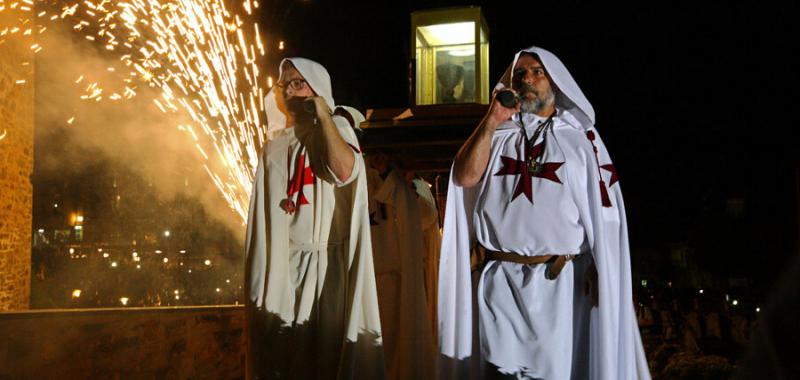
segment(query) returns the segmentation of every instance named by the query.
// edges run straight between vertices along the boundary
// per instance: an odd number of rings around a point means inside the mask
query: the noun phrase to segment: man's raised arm
[[[324,99],[318,96],[313,98],[316,107],[316,111],[321,125],[323,144],[325,148],[325,161],[339,181],[345,181],[351,176],[355,161],[353,150],[340,134],[334,121],[331,116],[331,111]]]
[[[492,138],[497,127],[511,117],[514,113],[519,112],[521,106],[519,103],[513,108],[504,107],[493,97],[491,105],[483,119],[473,133],[462,146],[456,156],[454,166],[454,179],[457,185],[464,187],[472,187],[478,183],[486,170],[490,155]]]

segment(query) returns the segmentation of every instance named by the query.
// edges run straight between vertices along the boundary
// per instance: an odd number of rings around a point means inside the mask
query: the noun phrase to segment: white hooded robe
[[[339,116],[332,117],[340,134],[353,149],[355,160],[350,178],[340,182],[321,160],[320,147],[304,146],[295,136],[293,126],[286,126],[286,117],[278,110],[274,92],[266,96],[269,139],[260,158],[250,202],[246,242],[246,288],[252,377],[258,379],[379,379],[383,377],[382,343],[367,210],[366,174],[355,136],[345,119]],[[290,61],[315,92],[334,108],[329,74],[320,64],[304,58],[289,58],[281,62]],[[290,214],[282,206],[289,199],[296,207],[296,211]]]
[[[370,170],[369,178],[371,227],[382,327],[388,379],[433,379],[436,359],[424,285],[424,238],[420,223],[420,212],[415,191],[395,170],[390,171],[385,179],[381,179],[376,170]]]
[[[425,244],[423,252],[423,258],[425,278],[425,289],[428,306],[428,317],[431,322],[432,328],[432,334],[436,337],[437,306],[439,257],[441,246],[441,235],[439,219],[439,214],[433,194],[430,189],[431,185],[426,180],[419,178],[413,180],[420,212],[420,220]]]
[[[522,52],[537,54],[557,89],[556,110],[552,126],[546,128],[535,144],[539,144],[547,136],[543,159],[547,169],[542,176],[524,176],[524,127],[529,138],[544,119],[533,114],[518,114],[498,127],[494,135],[487,169],[481,181],[471,188],[460,187],[450,178],[444,222],[439,281],[439,333],[441,378],[482,378],[487,363],[505,373],[540,379],[588,379],[621,380],[650,378],[633,309],[629,250],[623,200],[611,160],[594,126],[594,111],[564,65],[551,53],[535,46],[518,53],[498,88],[510,85],[511,70]],[[549,264],[529,265],[492,261],[483,266],[472,266],[471,250],[478,243],[490,250],[510,252],[528,256],[551,254],[584,254],[581,258],[567,263],[556,279],[546,279],[545,273]],[[585,271],[594,263],[598,273],[599,307],[592,307],[583,290]]]

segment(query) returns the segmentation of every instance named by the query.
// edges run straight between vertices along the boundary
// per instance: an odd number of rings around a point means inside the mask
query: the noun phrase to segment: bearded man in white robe
[[[439,284],[439,337],[442,378],[581,379],[625,380],[650,378],[633,309],[629,250],[623,201],[617,175],[608,153],[594,125],[595,117],[593,108],[563,64],[553,53],[533,46],[518,53],[500,83],[486,116],[457,154],[452,171],[445,210]],[[518,103],[508,107],[497,102],[500,92],[511,90]]]
[[[268,140],[259,161],[250,202],[246,243],[246,285],[249,347],[248,364],[249,377],[257,379],[379,379],[383,377],[383,361],[380,324],[370,239],[365,168],[359,145],[351,128],[343,117],[331,115],[334,107],[329,74],[319,63],[303,58],[287,58],[281,62],[279,83],[265,98],[268,121]]]

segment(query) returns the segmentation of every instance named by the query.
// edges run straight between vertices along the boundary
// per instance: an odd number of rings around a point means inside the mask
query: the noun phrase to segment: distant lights
[[[207,266],[211,266],[212,262],[211,264],[211,260],[207,259],[204,262],[205,265]]]
[[[118,266],[117,262],[112,262],[111,265],[111,267],[116,268]]]
[[[38,229],[38,233],[39,233],[41,234],[45,232],[45,230],[43,229]]]
[[[699,294],[703,294],[704,292],[704,290],[703,289],[699,289]]]
[[[755,311],[758,313],[759,311],[760,313],[760,307],[756,307]]]
[[[141,269],[141,265],[139,264],[137,264],[136,267],[136,269]]]
[[[106,258],[110,257],[109,256],[109,254],[107,253],[103,253],[103,257]]]
[[[216,292],[219,292],[217,293],[221,292],[221,289],[220,288],[216,288]]]
[[[79,298],[80,297],[82,292],[81,289],[74,289],[72,293],[72,298],[75,299]]]
[[[165,230],[163,233],[165,237],[169,237],[171,233],[170,232],[169,230]]]
[[[732,302],[733,307],[734,306],[737,306],[738,304],[738,300],[735,300],[735,298]]]
[[[75,253],[75,249],[74,248],[70,248],[69,251],[70,254],[74,254]]]
[[[280,50],[284,50],[284,45],[285,47],[284,41],[279,41],[278,49]]]
[[[165,257],[164,259],[163,257],[163,261],[165,264],[168,263],[169,259]]]
[[[128,304],[129,298],[127,297],[121,297],[120,299],[120,303],[124,306],[126,306]]]

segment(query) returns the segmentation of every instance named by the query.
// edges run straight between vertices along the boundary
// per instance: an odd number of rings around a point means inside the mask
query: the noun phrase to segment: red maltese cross
[[[546,179],[560,184],[562,183],[555,172],[562,166],[564,162],[557,162],[543,163],[541,169],[537,172],[531,174],[527,163],[507,156],[500,156],[503,167],[494,176],[509,175],[521,175],[513,194],[512,201],[521,194],[525,194],[526,198],[533,204],[532,176]],[[533,147],[533,151],[525,155],[527,157],[537,157],[541,152],[542,146],[540,144]],[[526,145],[526,151],[528,150]]]
[[[612,186],[618,181],[618,178],[616,170],[613,164],[607,164],[605,165],[601,165],[600,167],[605,170],[610,172],[611,176],[608,187],[610,188]]]
[[[311,166],[305,167],[305,155],[301,154],[298,158],[294,175],[289,181],[287,188],[287,198],[282,201],[280,206],[289,214],[293,214],[299,206],[309,203],[303,192],[303,186],[314,184],[315,178]],[[295,193],[299,193],[297,200],[297,206],[292,199]]]

